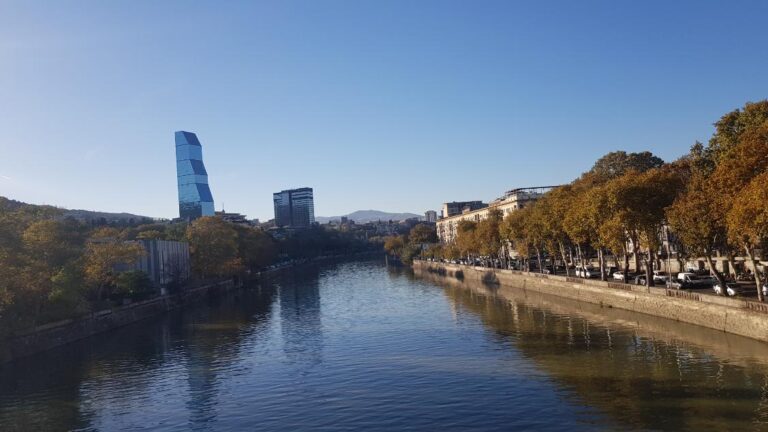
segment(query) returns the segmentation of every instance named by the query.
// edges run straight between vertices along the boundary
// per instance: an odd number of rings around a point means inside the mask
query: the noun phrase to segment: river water
[[[420,277],[372,261],[322,265],[293,270],[264,283],[193,308],[156,318],[0,368],[0,431],[15,430],[198,430],[333,430],[436,430],[768,430],[768,349],[762,343],[661,319],[507,289],[504,293],[492,287],[473,287]]]

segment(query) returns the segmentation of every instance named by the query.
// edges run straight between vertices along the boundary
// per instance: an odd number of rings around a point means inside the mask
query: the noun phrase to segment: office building
[[[435,223],[437,220],[437,212],[433,210],[429,210],[425,212],[425,221],[431,223]]]
[[[202,160],[202,147],[197,137],[194,133],[178,130],[175,134],[179,204],[179,217],[184,220],[192,220],[202,216],[214,216],[214,201],[208,183],[208,176]]]
[[[285,190],[273,194],[275,221],[276,227],[305,228],[310,226],[315,223],[314,213],[313,188],[304,188]]]

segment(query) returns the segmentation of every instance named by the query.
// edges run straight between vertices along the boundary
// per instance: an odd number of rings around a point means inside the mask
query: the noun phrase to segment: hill
[[[380,221],[400,221],[412,218],[423,218],[422,216],[411,213],[393,213],[376,210],[359,210],[342,216],[335,216],[327,217],[319,216],[315,218],[318,223],[324,224],[333,221],[340,221],[343,216],[358,223],[362,223]]]
[[[46,205],[42,205],[30,204],[0,196],[0,210],[9,210],[7,211],[22,210],[32,212],[44,212],[51,215],[65,218],[69,217],[86,223],[105,224],[113,223],[120,224],[148,223],[153,221],[153,218],[127,213],[114,213],[85,210],[72,210]]]

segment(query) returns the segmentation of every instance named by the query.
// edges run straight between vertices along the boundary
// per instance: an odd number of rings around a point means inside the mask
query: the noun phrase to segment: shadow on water
[[[574,402],[598,408],[629,428],[668,430],[768,430],[768,345],[751,339],[652,316],[575,301],[521,289],[466,283],[425,273],[418,275],[443,287],[446,295],[457,307],[475,313],[494,334],[499,343],[511,344],[563,389]]]
[[[172,364],[183,363],[197,366],[184,371],[172,371],[177,375],[185,375],[190,396],[188,407],[193,420],[211,416],[210,408],[216,393],[216,364],[237,358],[240,341],[262,330],[271,315],[275,294],[273,289],[254,287],[224,296],[212,296],[205,301],[188,309],[172,311],[166,315],[148,319],[126,327],[92,337],[7,364],[0,365],[0,430],[62,430],[91,427],[89,410],[87,404],[72,403],[80,398],[82,382],[113,379],[127,371],[120,367],[129,360],[133,371],[143,373],[148,376]],[[109,389],[118,393],[121,388],[115,387]],[[46,393],[46,398],[38,398],[39,393]],[[138,379],[132,386],[142,385]]]

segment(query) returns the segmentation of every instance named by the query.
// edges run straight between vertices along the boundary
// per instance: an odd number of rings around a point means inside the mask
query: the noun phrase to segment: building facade
[[[425,212],[425,221],[431,223],[435,223],[437,220],[437,212],[433,210],[429,210]]]
[[[208,183],[207,172],[202,160],[202,147],[197,137],[194,133],[183,131],[176,131],[175,136],[179,206],[179,218],[186,220],[192,220],[202,216],[214,216],[214,201]]]
[[[297,189],[285,190],[273,194],[275,221],[276,227],[306,228],[315,223],[314,212],[313,189],[305,187]]]
[[[146,253],[141,258],[131,265],[125,266],[119,270],[139,270],[145,272],[155,287],[160,288],[162,295],[166,293],[166,288],[173,285],[180,286],[190,277],[190,254],[188,242],[169,241],[152,239],[154,240],[137,240],[144,248]]]
[[[442,209],[441,217],[446,218],[454,216],[459,215],[467,211],[472,211],[484,208],[489,205],[480,201],[455,201],[448,203],[444,203]]]
[[[487,218],[491,210],[497,210],[501,211],[503,217],[514,211],[522,208],[531,202],[536,200],[549,190],[556,186],[520,188],[508,191],[501,197],[488,204],[484,204],[479,201],[445,203],[443,206],[443,217],[438,220],[436,224],[436,228],[438,237],[442,243],[449,243],[454,241],[456,237],[458,224],[463,220],[478,222]],[[462,208],[462,212],[456,213],[457,203]],[[483,204],[483,206],[478,205],[477,203]]]

